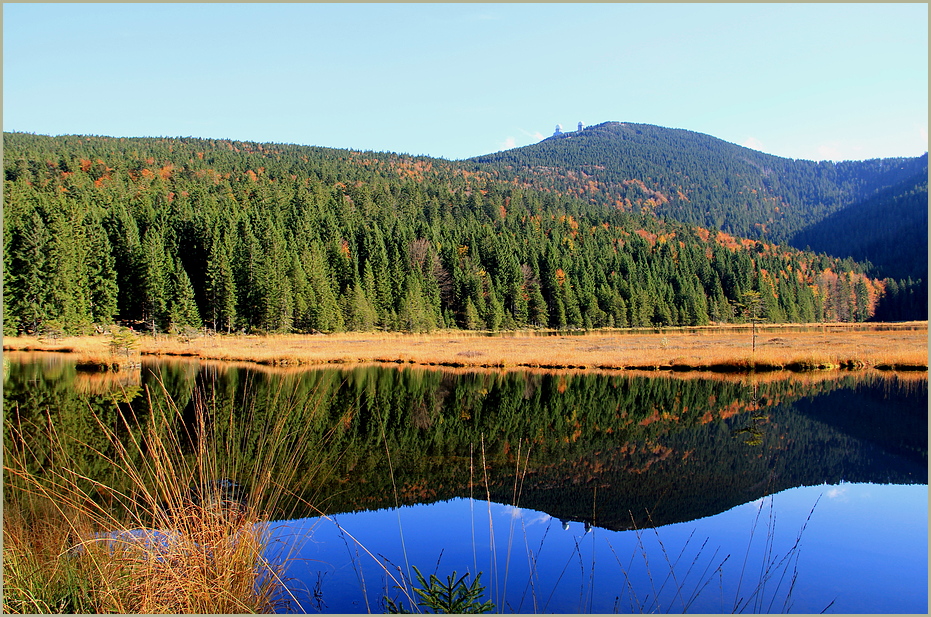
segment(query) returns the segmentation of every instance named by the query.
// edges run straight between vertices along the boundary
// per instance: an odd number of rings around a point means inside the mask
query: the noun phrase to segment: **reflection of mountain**
[[[749,386],[717,383],[707,380],[639,379],[586,376],[500,379],[474,376],[444,382],[426,390],[427,396],[405,405],[413,431],[395,433],[403,454],[391,458],[398,499],[382,459],[356,458],[346,467],[339,486],[342,492],[325,490],[327,511],[379,508],[466,496],[485,497],[547,512],[556,518],[591,521],[608,528],[667,524],[711,515],[785,488],[839,481],[927,483],[926,381],[911,389],[882,381],[859,383],[851,376],[837,381],[785,380],[758,385],[755,402]],[[851,401],[858,401],[862,411],[853,423],[846,414]],[[483,445],[488,477],[487,494],[482,464]]]
[[[711,515],[784,488],[838,481],[927,483],[927,379],[904,381],[896,376],[793,374],[785,378],[687,379],[673,375],[651,377],[588,374],[452,373],[370,367],[277,374],[241,367],[202,366],[196,363],[155,363],[143,367],[143,380],[157,405],[163,383],[177,408],[178,435],[193,429],[194,401],[204,401],[214,418],[233,417],[238,421],[207,423],[219,433],[282,423],[282,430],[314,445],[309,460],[263,462],[256,433],[220,435],[221,443],[239,443],[243,449],[238,469],[274,469],[275,465],[299,466],[306,485],[293,488],[326,513],[382,508],[469,496],[541,510],[559,519],[594,520],[597,526],[618,529],[632,525],[659,525]],[[97,453],[109,450],[86,411],[91,408],[110,426],[123,426],[121,417],[130,418],[123,433],[132,433],[148,415],[149,398],[142,394],[132,402],[133,415],[117,414],[112,398],[76,390],[74,369],[13,364],[4,385],[5,408],[16,409],[33,451],[40,453],[47,412],[61,434],[74,434],[90,447],[71,446],[68,463],[91,477],[107,477]],[[307,516],[317,513],[304,505],[280,514]],[[251,478],[230,476],[246,485]]]
[[[599,453],[528,476],[519,504],[566,519],[591,520],[603,527],[614,529],[668,524],[712,515],[763,496],[792,487],[844,481],[900,484],[927,483],[927,399],[919,396],[884,395],[882,386],[865,386],[850,390],[842,390],[694,428],[670,433],[651,448],[648,443],[626,444],[613,452]],[[759,445],[748,445],[755,433],[763,440]],[[492,498],[509,498],[506,487]]]

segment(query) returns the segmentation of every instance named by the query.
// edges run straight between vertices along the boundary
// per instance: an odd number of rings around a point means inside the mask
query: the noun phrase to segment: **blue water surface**
[[[416,565],[425,576],[435,573],[443,581],[449,575],[481,572],[486,594],[500,612],[600,613],[657,612],[928,613],[927,485],[838,484],[790,489],[703,519],[645,530],[611,531],[577,522],[564,522],[533,510],[465,498],[390,510],[360,512],[272,523],[269,557],[284,566],[292,601],[281,606],[283,611],[343,613],[382,612],[386,595],[412,609],[408,581]]]

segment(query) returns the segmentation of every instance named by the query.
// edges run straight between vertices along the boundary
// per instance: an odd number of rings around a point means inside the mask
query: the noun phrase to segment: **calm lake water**
[[[80,372],[61,354],[4,354],[5,448],[19,447],[9,428],[16,426],[33,449],[30,464],[37,473],[61,462],[41,445],[49,426],[69,439],[68,464],[90,477],[113,481],[112,472],[94,451],[112,451],[97,421],[130,439],[160,405],[178,410],[176,431],[196,447],[198,410],[206,410],[206,427],[219,434],[235,423],[255,428],[247,439],[234,440],[243,471],[259,455],[262,427],[279,426],[300,438],[302,455],[283,464],[298,471],[293,500],[279,501],[270,526],[269,558],[283,564],[292,597],[280,607],[295,612],[383,612],[385,596],[412,607],[401,587],[417,567],[427,577],[480,572],[486,595],[501,612],[665,612],[924,613],[928,611],[927,375],[805,374],[734,377],[716,376],[440,372],[406,368],[290,370],[196,362],[150,362],[136,373],[102,374]],[[248,486],[252,479],[234,469],[235,480]]]

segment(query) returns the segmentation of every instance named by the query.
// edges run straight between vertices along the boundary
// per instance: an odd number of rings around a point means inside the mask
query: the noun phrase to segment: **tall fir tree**
[[[182,331],[186,328],[201,328],[202,322],[195,299],[194,289],[186,271],[179,260],[175,260],[172,269],[172,275],[169,282],[170,288],[168,303],[168,330],[172,332]]]

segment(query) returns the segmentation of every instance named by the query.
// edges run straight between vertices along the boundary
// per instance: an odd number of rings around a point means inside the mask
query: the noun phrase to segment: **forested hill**
[[[700,133],[643,124],[609,122],[562,134],[528,146],[468,159],[478,169],[512,179],[523,186],[546,189],[629,212],[645,212],[746,237],[784,243],[812,225],[853,204],[872,198],[879,192],[918,174],[927,175],[927,153],[921,157],[841,162],[794,160],[765,154]]]
[[[870,261],[874,267],[872,271],[882,277],[906,278],[927,280],[928,226],[928,178],[926,170],[855,204],[835,213],[792,237],[790,244],[840,256],[849,256],[860,261]]]
[[[764,318],[771,321],[864,320],[872,316],[887,283],[866,277],[861,264],[614,209],[569,196],[494,180],[494,174],[440,159],[298,146],[184,138],[118,138],[4,133],[4,332],[81,331],[116,320],[143,322],[164,332],[204,326],[221,331],[324,331],[381,329],[419,331],[445,327],[492,330],[534,326],[564,328],[682,325],[743,320],[739,305],[758,296]]]

